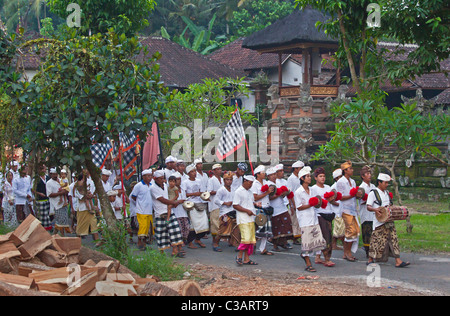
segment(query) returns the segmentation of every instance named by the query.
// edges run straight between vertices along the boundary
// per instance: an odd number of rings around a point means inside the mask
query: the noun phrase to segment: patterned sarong
[[[380,262],[384,262],[388,261],[388,257],[400,258],[400,251],[398,239],[395,226],[393,222],[389,222],[376,228],[372,233],[371,240],[370,239],[369,257],[373,258],[376,261]]]
[[[302,236],[301,240],[302,244],[302,255],[310,255],[318,251],[320,251],[326,248],[327,244],[323,236],[319,224],[309,226],[301,227],[301,232]]]
[[[342,217],[335,217],[334,221],[333,222],[333,237],[335,238],[339,238],[344,237],[345,233],[345,225],[344,221]]]
[[[177,219],[173,213],[170,216],[168,223],[166,220],[167,216],[159,216],[155,218],[155,236],[159,250],[164,250],[169,248],[172,246],[184,245],[183,238],[179,224]]]
[[[55,211],[55,227],[64,228],[69,228],[70,226],[70,220],[68,214],[68,209],[67,207],[63,207]]]
[[[288,211],[276,216],[272,216],[271,220],[272,224],[272,227],[273,239],[278,239],[283,238],[287,240],[292,239],[293,239],[293,235],[292,224],[290,215]]]
[[[342,216],[343,219],[345,224],[345,238],[350,240],[351,239],[355,239],[359,237],[360,231],[359,225],[357,220],[356,217],[345,213],[343,213]]]
[[[40,201],[35,201],[37,217],[40,221],[42,225],[47,231],[52,229],[52,225],[50,217],[50,204],[49,200],[44,200]]]

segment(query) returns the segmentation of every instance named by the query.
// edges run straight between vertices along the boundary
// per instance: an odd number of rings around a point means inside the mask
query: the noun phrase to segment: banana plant
[[[216,18],[216,13],[208,23],[208,28],[207,30],[194,24],[189,18],[182,16],[182,20],[185,22],[186,26],[182,33],[178,36],[173,36],[172,40],[171,37],[167,31],[162,25],[161,30],[161,36],[166,39],[171,40],[185,47],[205,55],[218,47],[217,41],[226,38],[220,35],[215,37],[216,41],[213,43],[211,43],[211,38],[213,34],[212,29],[214,25]],[[192,44],[191,44],[189,36],[185,35],[189,32],[188,31],[192,34],[193,38]]]

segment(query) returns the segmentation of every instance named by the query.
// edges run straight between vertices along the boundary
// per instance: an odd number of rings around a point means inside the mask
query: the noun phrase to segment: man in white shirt
[[[254,247],[256,243],[255,219],[256,213],[254,202],[254,196],[251,190],[250,190],[255,180],[254,176],[243,176],[243,184],[235,191],[233,199],[233,206],[237,213],[237,223],[239,227],[241,235],[241,241],[238,248],[239,252],[235,262],[239,265],[258,265],[250,259],[250,255],[253,254]],[[258,207],[261,207],[261,203],[258,203]]]
[[[139,224],[138,239],[138,249],[142,251],[146,250],[145,243],[147,238],[152,232],[152,219],[153,204],[152,197],[150,189],[151,185],[150,182],[152,178],[152,170],[144,170],[142,173],[142,181],[136,184],[131,194],[131,198],[136,202],[136,216]]]
[[[342,218],[342,206],[339,198],[343,196],[340,192],[334,201],[331,201],[331,207],[335,215],[334,223],[333,228],[333,233],[332,250],[344,250],[336,244],[339,239],[344,245],[345,228],[345,224]],[[337,192],[336,188],[337,182],[342,176],[342,169],[338,168],[339,169],[334,170],[332,175],[334,180],[335,181],[331,187],[331,189]]]
[[[183,239],[179,225],[175,215],[167,206],[170,205],[175,208],[183,202],[180,200],[175,201],[169,200],[167,186],[165,183],[165,174],[163,170],[158,170],[152,175],[154,176],[155,184],[150,187],[153,202],[155,230],[155,236],[160,252],[162,253],[167,249],[172,248],[172,256],[181,257],[185,256],[180,251],[183,244]]]
[[[315,210],[318,217],[319,223],[322,233],[322,235],[326,242],[326,248],[322,250],[324,257],[325,261],[321,261],[320,254],[316,255],[315,264],[323,264],[327,267],[331,267],[335,266],[335,263],[331,261],[332,249],[332,222],[334,219],[335,215],[333,212],[330,201],[331,201],[332,197],[328,196],[332,194],[331,187],[324,183],[326,180],[325,169],[321,167],[315,169],[314,176],[316,183],[315,185],[311,187],[311,196],[319,196],[327,202],[322,202],[321,208]],[[327,205],[323,207],[325,203]]]
[[[17,217],[17,220],[19,224],[23,222],[28,215],[25,210],[27,201],[31,201],[32,199],[31,184],[31,180],[29,176],[27,176],[27,166],[22,166],[19,170],[20,176],[18,177],[14,176],[12,184],[13,191],[15,198],[15,205]]]
[[[201,183],[196,178],[197,171],[194,165],[189,165],[186,169],[187,173],[189,177],[184,183],[184,188],[186,192],[186,196],[188,200],[194,203],[194,209],[190,211],[189,215],[190,217],[192,228],[195,232],[195,243],[202,248],[207,247],[200,241],[209,231],[209,223],[207,213],[207,204],[199,197],[203,193],[201,190]],[[191,243],[188,244],[188,248],[194,249],[198,248]]]
[[[59,231],[64,237],[65,232],[70,233],[70,221],[68,215],[67,209],[67,205],[64,205],[64,200],[60,199],[61,196],[68,194],[68,191],[61,188],[60,182],[58,178],[57,168],[52,168],[50,171],[50,180],[48,180],[46,185],[47,195],[50,201],[50,212],[55,214],[55,231]]]
[[[372,190],[377,189],[375,185],[371,183],[372,172],[370,166],[365,166],[361,169],[360,174],[362,181],[359,187],[365,189],[365,198],[361,199],[360,210],[360,217],[363,246],[366,252],[366,257],[368,258],[369,247],[373,228],[372,228],[375,217],[375,213],[367,211],[367,203],[366,205],[368,195]]]
[[[210,199],[208,207],[210,214],[210,231],[213,238],[213,250],[217,252],[223,252],[219,245],[220,236],[218,236],[218,232],[220,224],[220,207],[215,204],[214,201],[216,197],[217,191],[223,186],[222,171],[222,165],[218,164],[214,164],[212,167],[213,175],[212,177],[208,179],[207,191],[210,192]]]
[[[176,171],[177,172],[176,168],[177,160],[176,158],[172,156],[168,156],[165,160],[166,168],[163,170],[164,172],[166,182],[168,182],[169,177],[173,175]]]
[[[223,177],[224,186],[218,189],[214,201],[215,205],[219,208],[219,221],[218,240],[223,238],[227,239],[230,246],[239,247],[239,236],[236,236],[236,229],[237,225],[236,220],[236,212],[232,205],[233,198],[233,194],[231,189],[231,185],[233,180],[233,172],[227,172]]]
[[[289,177],[287,181],[287,186],[290,191],[294,193],[300,186],[300,180],[298,177],[300,170],[304,167],[304,163],[301,161],[296,161],[292,166],[292,173]],[[290,200],[291,206],[290,212],[293,232],[294,238],[294,244],[300,244],[297,239],[301,237],[301,233],[296,216],[296,210],[295,199]]]
[[[357,206],[356,198],[358,191],[355,181],[351,178],[353,174],[352,162],[348,161],[340,165],[343,172],[343,176],[337,183],[336,188],[342,195],[341,206],[342,204],[342,215],[345,225],[344,254],[343,259],[352,262],[356,261],[356,258],[351,254],[357,252],[360,230],[358,221]]]
[[[369,256],[368,264],[378,261],[385,262],[388,260],[388,256],[391,256],[395,258],[395,267],[402,268],[411,264],[408,262],[403,262],[400,258],[400,250],[394,222],[389,222],[383,223],[378,221],[376,216],[373,222],[373,230],[370,243]],[[374,212],[380,216],[382,207],[389,207],[391,203],[389,193],[387,189],[391,180],[390,176],[381,172],[377,179],[377,188],[369,193],[367,201],[367,211]]]
[[[231,189],[233,193],[242,185],[243,181],[243,177],[248,170],[248,167],[246,163],[242,162],[240,163],[238,163],[237,169],[234,176],[233,177],[233,182],[231,186]]]
[[[274,210],[271,220],[273,237],[273,251],[279,251],[278,246],[287,250],[293,248],[288,244],[288,240],[293,240],[292,220],[289,212],[287,199],[282,192],[280,195],[269,196],[270,204]],[[274,184],[279,191],[283,186],[287,188],[284,184],[285,182],[280,179],[277,179],[281,165],[267,170],[268,182],[269,187]]]

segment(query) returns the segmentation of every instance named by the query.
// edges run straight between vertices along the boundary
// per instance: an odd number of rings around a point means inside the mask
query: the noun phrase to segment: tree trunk
[[[116,224],[117,222],[110,203],[103,186],[98,167],[92,162],[92,159],[86,159],[86,166],[91,176],[96,188],[96,192],[99,199],[102,212],[102,214],[109,228],[114,230],[117,226]]]
[[[398,183],[396,180],[395,174],[394,171],[394,165],[388,170],[390,171],[394,189],[395,195],[397,197],[399,205],[403,205],[399,191]],[[412,233],[413,227],[413,226],[410,220],[410,216],[409,215],[406,219],[407,233]]]
[[[349,43],[348,39],[346,34],[347,34],[344,24],[343,18],[341,10],[338,10],[338,14],[340,30],[342,35],[342,40],[345,52],[346,52],[347,59],[349,66],[352,80],[358,95],[361,95],[361,91],[362,92],[358,76],[357,76],[355,64],[350,50]]]

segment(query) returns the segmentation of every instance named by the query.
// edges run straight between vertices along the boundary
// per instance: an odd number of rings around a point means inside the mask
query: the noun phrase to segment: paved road
[[[390,258],[387,263],[381,263],[377,266],[367,268],[366,263],[365,252],[360,248],[354,256],[359,260],[351,263],[342,258],[343,251],[333,251],[332,260],[336,263],[336,267],[328,268],[318,264],[312,264],[318,272],[313,274],[304,271],[305,265],[299,255],[301,247],[295,244],[291,250],[280,252],[276,252],[274,256],[262,256],[258,253],[252,256],[252,260],[259,264],[255,266],[237,266],[234,260],[237,254],[233,248],[227,247],[226,242],[221,242],[222,252],[213,252],[212,247],[212,240],[210,235],[208,239],[201,239],[207,248],[189,249],[185,246],[186,258],[176,260],[180,263],[191,264],[199,263],[224,267],[235,270],[250,269],[258,273],[282,271],[296,275],[318,275],[321,279],[330,278],[337,278],[341,281],[350,280],[356,280],[368,284],[389,288],[401,287],[437,295],[450,295],[450,255],[430,255],[407,253],[401,253],[402,260],[412,263],[408,268],[394,268],[394,259]],[[82,243],[92,246],[92,242],[88,236]],[[151,248],[156,249],[155,242]],[[372,283],[376,280],[380,280],[379,283]],[[378,279],[372,278],[379,275]]]

